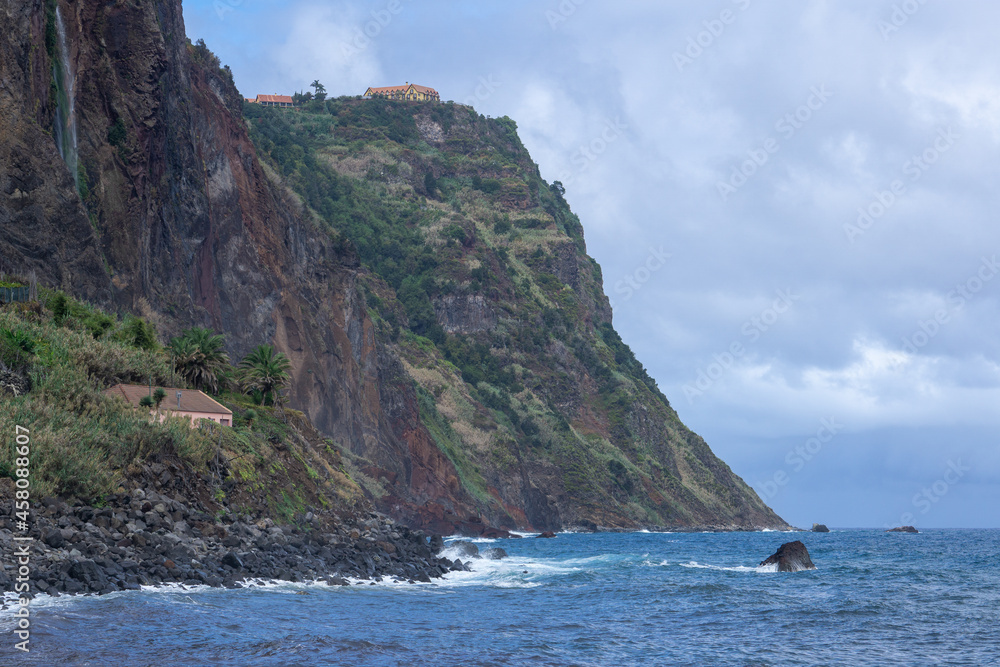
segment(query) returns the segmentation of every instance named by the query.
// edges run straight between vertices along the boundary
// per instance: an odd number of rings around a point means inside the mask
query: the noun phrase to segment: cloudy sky
[[[318,77],[332,94],[359,94],[369,86],[421,82],[488,115],[512,117],[546,180],[562,180],[586,230],[589,251],[601,264],[617,327],[689,425],[782,516],[798,526],[820,521],[834,526],[1000,527],[1000,224],[1000,46],[995,37],[1000,5],[984,1],[715,0],[707,2],[561,0],[383,0],[348,2],[245,0],[186,0],[185,17],[191,39],[204,38],[230,67],[243,94],[295,92]]]

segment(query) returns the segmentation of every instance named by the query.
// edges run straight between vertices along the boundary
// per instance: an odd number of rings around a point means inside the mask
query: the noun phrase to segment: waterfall
[[[75,111],[75,76],[71,64],[65,26],[57,3],[55,14],[59,53],[59,60],[53,65],[57,91],[57,116],[55,126],[55,134],[59,151],[75,181],[78,191],[79,186],[76,116]]]

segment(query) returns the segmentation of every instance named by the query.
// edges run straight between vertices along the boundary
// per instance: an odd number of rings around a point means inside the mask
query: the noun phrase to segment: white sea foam
[[[458,535],[454,535],[443,539],[445,540],[446,545],[458,541],[465,541],[477,544],[486,544],[493,543],[498,540],[494,538],[472,537],[466,537]]]
[[[678,564],[683,567],[698,569],[707,569],[723,571],[742,572],[751,572],[764,573],[777,571],[777,565],[751,567],[749,566],[738,566],[730,567],[705,564],[699,563],[695,561],[688,561],[690,562]]]

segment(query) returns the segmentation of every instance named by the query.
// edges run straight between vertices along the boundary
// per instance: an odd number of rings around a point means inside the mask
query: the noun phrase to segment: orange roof
[[[373,92],[377,94],[397,92],[403,92],[412,87],[418,92],[433,95],[437,95],[437,91],[432,88],[414,84],[406,84],[408,85],[381,87],[373,87],[369,89]]]
[[[210,413],[231,415],[232,411],[228,409],[202,392],[197,390],[177,388],[163,388],[167,395],[161,405],[162,409],[186,412]],[[142,397],[150,395],[150,388],[146,385],[132,385],[120,384],[104,391],[105,396],[116,396],[122,398],[134,406],[139,406],[139,402]],[[181,392],[180,407],[178,408],[177,392]]]
[[[270,95],[258,94],[257,99],[256,97],[258,103],[267,102],[293,104],[293,100],[291,96],[283,95]]]
[[[438,93],[435,89],[415,84],[411,84],[414,89],[418,92],[435,95]]]

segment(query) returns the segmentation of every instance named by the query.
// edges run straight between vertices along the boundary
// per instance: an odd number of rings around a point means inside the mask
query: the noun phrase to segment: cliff
[[[459,105],[340,100],[291,111],[245,107],[229,73],[206,47],[186,41],[179,1],[106,3],[17,0],[0,15],[0,252],[4,271],[36,272],[41,282],[113,309],[145,316],[164,338],[196,323],[225,333],[229,354],[236,359],[261,342],[273,342],[294,364],[289,401],[339,447],[353,474],[378,507],[401,519],[440,531],[604,525],[614,527],[661,526],[781,527],[785,524],[684,425],[614,330],[597,263],[586,255],[582,227],[558,191],[543,182],[509,119],[488,120]],[[69,121],[75,126],[76,144],[68,148]],[[63,79],[71,72],[72,106]]]

